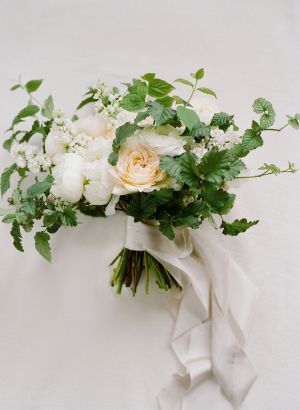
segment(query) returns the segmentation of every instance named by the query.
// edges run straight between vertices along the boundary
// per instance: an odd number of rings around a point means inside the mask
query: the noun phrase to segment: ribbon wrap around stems
[[[256,373],[243,348],[252,320],[255,303],[258,291],[225,250],[200,229],[194,232],[186,228],[177,228],[175,240],[171,241],[161,234],[157,226],[140,223],[135,223],[131,217],[127,217],[127,229],[125,247],[132,250],[147,251],[169,270],[183,288],[171,343],[175,353],[185,369],[185,373],[173,375],[173,381],[161,391],[158,398],[161,410],[182,410],[185,395],[192,389],[204,382],[213,375],[218,382],[223,393],[231,403],[234,409],[238,409],[256,378]]]

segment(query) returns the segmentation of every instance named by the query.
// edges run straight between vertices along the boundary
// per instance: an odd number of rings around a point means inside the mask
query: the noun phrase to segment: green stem
[[[198,82],[197,78],[194,85],[190,96],[185,104],[185,106],[188,105],[194,94],[196,90]]]
[[[267,171],[265,172],[260,174],[249,176],[239,176],[234,179],[246,179],[257,178],[270,175],[275,175],[275,173],[270,171],[271,172]],[[295,172],[289,169],[284,169],[286,170],[279,170],[281,171],[277,173],[291,173]]]
[[[281,131],[289,125],[288,123],[286,124],[280,128],[269,128],[263,129],[260,131],[272,131],[279,132]]]

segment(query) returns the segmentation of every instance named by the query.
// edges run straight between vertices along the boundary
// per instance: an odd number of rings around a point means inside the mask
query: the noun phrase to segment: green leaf
[[[78,225],[77,217],[76,212],[73,208],[69,207],[67,207],[63,209],[64,210],[60,213],[60,217],[62,224],[62,225],[67,226],[73,226],[73,227]]]
[[[176,78],[178,79],[174,80],[174,82],[178,82],[189,86],[192,87],[193,87],[193,83],[189,81],[182,78]]]
[[[27,189],[27,193],[28,197],[33,197],[44,193],[48,191],[51,187],[54,180],[54,179],[52,175],[48,175],[43,181],[39,181],[34,184]]]
[[[299,129],[300,123],[300,114],[296,113],[298,114],[295,114],[292,118],[292,116],[287,115],[288,120],[288,124],[292,126],[295,129]]]
[[[44,80],[41,79],[37,80],[32,80],[28,81],[25,85],[26,90],[30,93],[35,92],[39,88],[43,81]]]
[[[162,234],[166,236],[169,240],[173,240],[175,237],[175,233],[170,220],[161,220],[159,224],[159,229]]]
[[[247,155],[250,151],[255,149],[263,145],[263,140],[260,134],[256,132],[251,129],[247,129],[244,134],[242,138],[242,144],[241,142],[242,148],[242,152],[243,156]]]
[[[179,161],[174,158],[170,156],[162,156],[160,159],[160,169],[166,172],[166,174],[173,178],[177,180],[180,180],[180,176],[181,168]]]
[[[120,106],[124,109],[128,111],[137,111],[144,108],[145,106],[145,100],[138,95],[136,94],[127,94],[122,100],[120,104]]]
[[[18,113],[15,117],[13,121],[13,125],[15,125],[22,121],[24,118],[32,116],[39,112],[39,107],[36,105],[28,105]]]
[[[233,117],[235,116],[222,112],[218,113],[216,113],[214,114],[210,124],[212,126],[216,126],[224,131],[226,131],[233,123]]]
[[[214,213],[223,214],[227,214],[232,207],[233,206],[236,195],[234,194],[230,194],[227,192],[221,189],[216,189],[210,186],[206,189],[202,191],[204,199],[212,209]]]
[[[259,222],[258,220],[254,221],[248,221],[244,218],[242,219],[237,219],[232,222],[233,223],[228,223],[224,221],[222,222],[221,227],[223,229],[222,233],[226,235],[236,236],[240,233],[244,232],[251,227],[255,225]]]
[[[176,111],[179,118],[187,127],[190,131],[195,128],[199,128],[200,124],[200,120],[198,116],[195,111],[186,108],[182,106],[178,106]]]
[[[125,124],[117,128],[116,132],[116,136],[113,142],[113,148],[114,152],[118,152],[121,146],[126,140],[128,138],[135,133],[135,131],[140,127],[136,124],[132,124],[128,122],[125,123]]]
[[[22,236],[18,222],[15,220],[14,222],[13,220],[12,227],[10,233],[13,238],[13,243],[16,249],[20,251],[20,252],[24,252],[24,249],[22,243]]]
[[[24,212],[33,216],[35,215],[36,209],[36,203],[34,198],[29,197],[24,200],[22,204],[22,208]]]
[[[111,152],[108,158],[108,160],[109,164],[113,165],[113,166],[117,164],[118,158],[118,153],[116,152]]]
[[[237,159],[233,159],[228,151],[226,150],[219,151],[215,149],[207,152],[203,157],[200,163],[199,168],[203,179],[212,183],[220,185],[224,180],[231,180],[240,173],[244,166],[241,160]]]
[[[149,81],[155,78],[155,73],[147,73],[142,76],[142,77],[144,80]]]
[[[152,191],[150,194],[150,196],[154,199],[156,204],[161,205],[163,205],[167,203],[172,199],[173,193],[173,189],[171,188],[163,188],[161,189]]]
[[[82,101],[81,102],[77,107],[76,110],[78,110],[85,106],[86,105],[94,102],[97,100],[92,96],[91,96],[87,98]]]
[[[147,111],[143,111],[139,112],[136,116],[134,120],[134,124],[137,124],[145,119],[150,116],[149,112]]]
[[[138,221],[147,219],[155,213],[156,209],[156,205],[152,197],[142,193],[137,193],[132,195],[132,198],[129,203],[127,210],[127,214],[133,217],[135,221]]]
[[[279,167],[274,164],[270,164],[264,163],[264,165],[259,168],[259,170],[270,171],[274,174],[277,175],[279,175],[281,171]]]
[[[195,187],[199,185],[200,177],[199,169],[196,165],[195,157],[193,154],[185,153],[180,158],[180,179],[181,181],[189,186],[193,186]]]
[[[10,91],[14,91],[22,87],[21,84],[16,84],[10,88]]]
[[[14,136],[9,137],[11,138],[6,139],[3,143],[3,147],[5,150],[10,151],[12,144],[14,140]]]
[[[157,100],[156,101],[161,104],[168,108],[172,107],[172,106],[174,102],[174,98],[171,96],[165,96],[163,97],[157,98]]]
[[[105,207],[101,206],[93,205],[79,205],[78,209],[79,209],[80,212],[86,215],[94,217],[105,217]]]
[[[41,113],[45,118],[52,119],[53,115],[54,107],[53,97],[50,95],[44,102],[43,107],[41,111]]]
[[[216,99],[217,97],[217,96],[215,92],[209,88],[205,87],[199,87],[201,88],[197,88],[197,90],[203,93],[214,96]]]
[[[260,118],[260,124],[263,128],[267,128],[273,125],[275,121],[275,112],[271,103],[265,99],[263,98],[259,98],[254,101],[254,102],[252,106],[255,113],[262,114]]]
[[[167,82],[166,81],[154,78],[155,79],[150,79],[148,85],[148,94],[153,97],[162,97],[170,93],[174,88],[172,85]]]
[[[40,254],[42,256],[49,262],[51,262],[51,258],[52,259],[50,246],[49,244],[50,236],[48,233],[44,232],[36,232],[36,233],[34,237],[35,243],[35,247],[36,249]]]
[[[1,195],[3,196],[7,191],[10,187],[10,179],[12,175],[15,171],[17,169],[16,164],[14,164],[9,167],[5,169],[1,175]]]
[[[174,118],[174,114],[175,112],[173,109],[165,107],[165,106],[155,101],[148,103],[148,111],[154,120],[157,126],[158,126],[162,125],[166,123],[170,120]]]
[[[195,76],[196,79],[199,80],[203,78],[204,76],[204,68],[200,68],[200,69],[196,71]]]

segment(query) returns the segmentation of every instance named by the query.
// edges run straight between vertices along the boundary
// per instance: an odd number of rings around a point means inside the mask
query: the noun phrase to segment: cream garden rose
[[[178,130],[170,125],[166,125],[157,128],[151,127],[147,127],[138,133],[137,134],[136,138],[140,140],[144,144],[145,144],[155,151],[159,155],[179,156],[185,152],[184,146],[186,145],[186,141],[180,134]]]
[[[113,172],[116,179],[116,184],[113,190],[113,193],[119,195],[124,195],[131,192],[143,192],[141,191],[149,192],[158,187],[165,181],[166,177],[165,173],[159,169],[160,158],[158,154],[152,149],[147,146],[138,143],[133,139],[132,143],[127,143],[125,147],[120,152],[118,161]]]

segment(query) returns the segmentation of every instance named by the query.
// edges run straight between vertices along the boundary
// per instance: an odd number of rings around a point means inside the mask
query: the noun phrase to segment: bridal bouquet
[[[5,194],[10,188],[12,175],[14,187],[8,199],[9,209],[1,209],[3,222],[11,224],[11,233],[15,247],[23,253],[22,234],[32,230],[35,221],[41,221],[34,237],[36,249],[46,260],[51,261],[50,236],[63,226],[76,226],[78,222],[78,212],[95,217],[111,216],[118,210],[122,211],[136,222],[153,226],[171,241],[176,240],[176,233],[187,227],[197,229],[206,218],[216,225],[215,216],[219,215],[219,227],[224,235],[237,235],[258,223],[244,218],[232,220],[227,216],[234,205],[235,195],[229,191],[232,181],[244,178],[253,178],[275,174],[295,172],[295,167],[291,162],[284,170],[273,164],[263,164],[257,174],[249,175],[243,160],[251,151],[263,145],[263,133],[280,131],[289,125],[297,129],[300,122],[300,113],[287,117],[287,123],[280,128],[272,128],[275,120],[275,112],[271,103],[262,97],[252,103],[256,117],[248,129],[241,131],[235,123],[234,116],[220,111],[215,102],[216,94],[211,89],[198,85],[204,74],[203,67],[192,74],[190,79],[178,78],[172,84],[159,78],[153,73],[148,73],[125,85],[125,90],[122,94],[116,86],[110,89],[101,80],[87,91],[77,110],[89,104],[93,106],[93,113],[79,118],[77,114],[70,119],[55,106],[51,95],[41,105],[35,95],[43,80],[31,80],[24,84],[20,80],[10,89],[26,91],[29,102],[13,119],[3,146],[11,155],[13,162],[1,175],[1,195]],[[141,275],[145,274],[146,291],[148,292],[150,274],[154,276],[158,286],[166,290],[174,286],[182,288],[174,276],[152,255],[146,251],[128,249],[124,247],[112,263],[115,267],[111,283],[120,293],[124,283],[135,294]],[[182,83],[188,89],[185,99],[176,94],[175,83]]]

